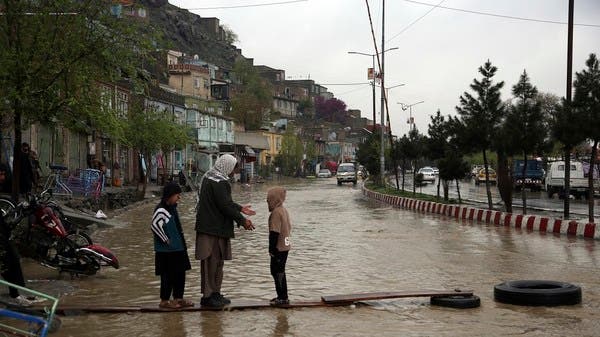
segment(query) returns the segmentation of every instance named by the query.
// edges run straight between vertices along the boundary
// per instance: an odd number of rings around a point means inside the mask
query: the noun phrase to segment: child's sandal
[[[177,301],[173,300],[175,301],[161,301],[159,304],[159,308],[168,309],[180,309],[182,308],[181,304]]]
[[[183,308],[188,307],[193,307],[194,305],[195,304],[191,301],[186,299],[178,299],[174,300]]]

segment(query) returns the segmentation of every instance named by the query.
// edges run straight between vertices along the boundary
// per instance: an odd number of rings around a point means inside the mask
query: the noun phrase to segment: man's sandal
[[[175,299],[176,303],[180,305],[180,307],[184,308],[187,307],[193,307],[194,305],[195,304],[191,301],[186,299]]]
[[[159,308],[168,309],[181,309],[182,307],[182,305],[176,300],[169,301],[171,300],[167,301],[161,301],[159,304]]]

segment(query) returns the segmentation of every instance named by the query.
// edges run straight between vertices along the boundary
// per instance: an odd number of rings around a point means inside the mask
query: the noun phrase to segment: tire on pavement
[[[581,303],[582,295],[581,289],[579,286],[564,282],[544,280],[517,280],[500,283],[494,287],[494,299],[499,302],[518,305],[529,306],[549,306],[572,305]]]
[[[474,295],[468,296],[461,296],[457,295],[455,296],[437,296],[431,297],[430,302],[431,305],[434,305],[446,307],[463,309],[470,308],[475,308],[480,306],[480,298]]]

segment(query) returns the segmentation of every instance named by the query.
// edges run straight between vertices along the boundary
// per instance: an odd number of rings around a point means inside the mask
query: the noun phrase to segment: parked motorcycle
[[[119,265],[117,257],[107,248],[92,242],[91,238],[82,232],[65,229],[60,213],[60,207],[51,200],[52,194],[51,190],[44,190],[38,195],[31,194],[27,196],[26,200],[16,205],[14,209],[10,209],[4,216],[7,223],[13,226],[12,236],[22,256],[31,258],[50,268],[56,269],[60,272],[68,272],[74,275],[95,275],[102,266],[111,266],[118,269]]]

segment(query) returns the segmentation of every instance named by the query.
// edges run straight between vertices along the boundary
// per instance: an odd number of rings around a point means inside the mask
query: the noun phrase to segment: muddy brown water
[[[325,179],[288,181],[287,206],[293,221],[293,247],[288,260],[288,283],[291,300],[319,300],[320,296],[366,292],[461,288],[472,289],[481,299],[481,307],[474,309],[455,309],[431,306],[427,298],[396,299],[369,302],[368,306],[286,309],[267,309],[221,312],[93,314],[62,317],[62,328],[51,336],[394,336],[600,336],[600,325],[597,315],[600,310],[599,277],[600,252],[597,241],[457,221],[451,218],[398,209],[376,203],[363,197],[358,186],[347,185],[337,186],[334,178]],[[114,217],[115,227],[100,229],[93,233],[94,240],[109,247],[118,255],[122,266],[119,270],[103,269],[97,276],[72,279],[26,261],[25,270],[30,286],[61,296],[60,304],[115,305],[149,305],[158,303],[159,278],[154,275],[152,243],[149,222],[155,202],[149,202]],[[245,187],[238,184],[234,186],[234,199],[241,203],[251,204],[258,214],[252,217],[257,229],[251,232],[237,231],[233,244],[233,261],[226,262],[223,292],[234,300],[267,300],[274,297],[274,287],[269,272],[266,190],[273,182]],[[504,281],[518,279],[546,279],[575,283],[583,288],[583,301],[581,305],[558,307],[526,307],[496,303],[493,298],[493,286]],[[179,207],[189,246],[193,247],[195,194],[185,193]],[[193,268],[187,275],[186,296],[198,302],[200,298],[199,262],[192,260]]]

